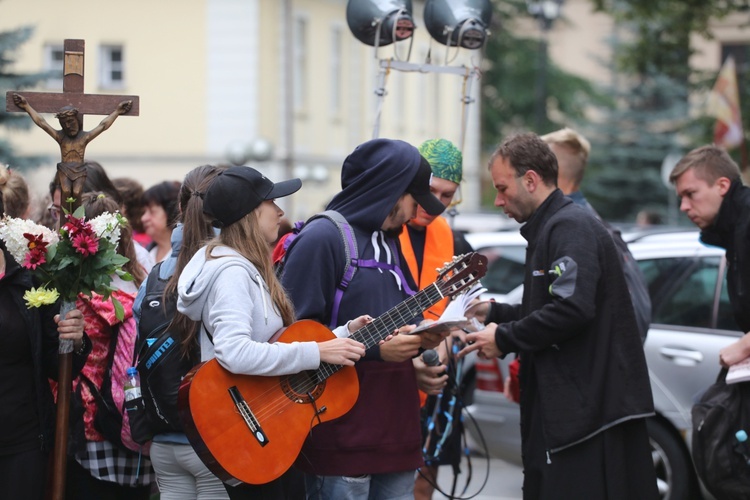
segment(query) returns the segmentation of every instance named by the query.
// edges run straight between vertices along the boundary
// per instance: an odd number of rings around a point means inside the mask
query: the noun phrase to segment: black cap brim
[[[302,181],[298,178],[282,181],[274,184],[274,186],[271,190],[266,196],[266,200],[276,199],[291,195],[299,190],[302,186]]]
[[[446,207],[430,192],[422,194],[417,195],[411,194],[417,202],[428,214],[433,216],[437,216],[443,213]]]

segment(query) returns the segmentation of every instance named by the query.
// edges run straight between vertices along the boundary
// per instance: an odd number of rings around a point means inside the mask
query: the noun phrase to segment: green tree
[[[592,148],[589,165],[582,189],[589,201],[605,219],[616,221],[633,221],[639,210],[646,208],[657,211],[667,220],[671,193],[661,180],[661,165],[667,155],[682,151],[681,138],[696,127],[688,113],[687,87],[679,81],[657,72],[651,72],[636,79],[630,78],[607,89],[615,105],[611,108],[602,110],[604,118],[594,123],[583,124],[580,128],[591,142]]]
[[[515,22],[520,18],[529,18],[525,1],[519,0],[495,0],[491,31],[486,44],[482,81],[482,131],[484,148],[490,149],[509,133],[515,130],[531,130],[535,129],[536,84],[539,74],[540,39],[521,36]],[[542,134],[561,127],[566,121],[581,119],[591,102],[602,104],[604,100],[593,84],[584,79],[564,71],[549,60],[546,69],[546,117],[541,129],[533,131]]]
[[[710,20],[721,18],[745,6],[747,1],[717,0],[592,0],[596,7],[613,16],[623,37],[615,39],[610,72],[616,76],[608,94],[612,96],[615,106],[605,112],[605,118],[587,131],[593,147],[590,170],[583,187],[590,201],[605,218],[631,222],[640,209],[659,207],[660,212],[669,216],[671,190],[662,184],[660,168],[663,160],[669,153],[683,153],[695,146],[711,141],[714,118],[696,117],[690,113],[690,97],[709,88],[717,74],[702,75],[693,70],[689,63],[694,51],[690,43],[691,35],[698,34],[711,39]]]
[[[51,77],[50,73],[45,72],[39,73],[23,74],[11,72],[9,68],[15,61],[14,54],[20,46],[30,38],[34,29],[30,27],[23,27],[13,31],[0,32],[0,88],[3,98],[8,90],[19,90],[36,86],[45,79]],[[16,152],[9,141],[0,138],[0,163],[7,164],[14,168],[22,169],[39,165],[45,160],[45,156],[21,155]],[[16,130],[27,130],[34,124],[25,113],[6,113],[4,105],[0,111],[0,127]]]
[[[541,127],[536,126],[537,85],[540,74],[540,52],[543,48],[539,37],[522,36],[516,21],[520,19],[530,19],[526,2],[522,0],[493,0],[493,18],[483,60],[481,121],[482,125],[482,143],[485,151],[489,152],[506,136],[514,131],[529,130],[543,134],[581,120],[592,105],[607,106],[608,98],[597,90],[596,86],[587,80],[564,71],[551,60],[547,60],[545,67],[546,94],[545,111]],[[482,204],[488,207],[493,205],[494,193],[489,183],[485,183]],[[556,22],[564,23],[564,17]]]
[[[690,44],[691,36],[698,35],[713,40],[712,22],[724,18],[732,13],[745,12],[750,8],[750,0],[591,0],[596,8],[611,15],[619,22],[628,26],[633,37],[632,43],[620,47],[615,61],[618,71],[624,74],[637,76],[657,72],[677,80],[687,88],[690,95],[700,94],[709,91],[715,82],[718,71],[700,72],[689,66],[690,59],[695,53],[695,48]],[[715,119],[705,116],[694,119],[699,126],[684,137],[685,145],[689,148],[711,141]],[[750,69],[747,64],[737,66],[744,130],[748,131],[750,123],[750,89],[741,83],[750,81]]]
[[[605,218],[624,221],[632,220],[640,209],[659,207],[666,212],[671,192],[662,183],[660,169],[663,159],[670,153],[680,153],[711,140],[714,119],[690,114],[690,97],[711,88],[717,73],[701,74],[693,70],[689,63],[694,50],[690,43],[693,34],[711,38],[711,21],[748,8],[749,0],[590,0],[595,8],[613,17],[622,36],[606,43],[613,43],[613,59],[604,63],[612,77],[612,85],[599,89],[582,79],[565,74],[553,65],[549,65],[547,109],[551,118],[537,133],[544,133],[565,124],[578,127],[592,141],[592,154],[583,189],[589,199]],[[483,82],[483,142],[487,148],[513,129],[533,129],[536,97],[533,83],[537,78],[538,40],[519,37],[514,21],[527,14],[525,1],[496,1],[493,34],[487,42],[486,70]],[[750,77],[750,68],[740,65],[738,69],[744,123],[750,123],[750,86],[741,84]],[[597,121],[586,123],[586,112],[596,108]]]

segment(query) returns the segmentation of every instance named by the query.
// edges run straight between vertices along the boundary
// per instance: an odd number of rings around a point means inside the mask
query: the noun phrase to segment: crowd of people
[[[524,472],[523,498],[658,498],[645,423],[654,411],[642,342],[650,308],[644,312],[628,269],[628,254],[578,190],[589,149],[588,141],[569,129],[542,137],[527,132],[506,138],[492,154],[488,167],[496,193],[495,205],[520,223],[528,244],[524,299],[520,305],[476,301],[466,314],[484,323],[477,332],[460,329],[409,334],[420,322],[438,319],[448,300],[441,301],[369,346],[355,333],[434,282],[438,266],[471,249],[440,214],[454,203],[462,181],[461,149],[445,139],[431,139],[416,147],[401,140],[375,139],[357,146],[341,165],[341,189],[325,208],[345,222],[341,225],[324,216],[312,219],[288,241],[277,243],[285,214],[274,201],[304,189],[299,178],[274,182],[252,167],[202,165],[191,170],[182,181],[166,181],[145,189],[135,178],[110,179],[103,165],[88,160],[80,166],[86,174],[80,200],[87,218],[118,211],[129,221],[117,245],[133,281],[111,281],[124,314],[117,314],[111,301],[80,295],[75,309],[60,319],[58,305],[28,310],[21,297],[36,284],[22,262],[16,262],[0,240],[0,371],[3,375],[0,441],[0,490],[14,498],[44,499],[52,443],[59,339],[74,340],[72,396],[65,497],[79,499],[147,499],[157,488],[162,499],[421,499],[432,498],[440,464],[459,468],[462,450],[460,421],[442,456],[424,459],[429,417],[443,393],[455,396],[467,390],[464,384],[453,384],[448,366],[472,352],[486,358],[518,353]],[[340,417],[312,426],[293,467],[266,485],[223,481],[181,427],[158,431],[144,445],[131,436],[127,417],[116,426],[102,425],[102,393],[109,390],[121,407],[126,368],[135,366],[146,290],[152,279],[164,282],[163,301],[176,304],[167,328],[178,341],[181,356],[194,365],[215,359],[224,370],[236,375],[289,376],[329,365],[354,366],[360,392],[353,407]],[[747,326],[744,288],[748,198],[735,163],[723,152],[711,146],[688,153],[671,174],[684,211],[702,230],[703,240],[728,248],[730,297],[740,325]],[[24,177],[10,168],[0,168],[0,207],[5,216],[30,219],[56,230],[64,204],[59,177],[52,179],[44,209],[34,209]],[[275,342],[278,333],[299,320],[314,320],[334,333],[328,340]],[[721,364],[732,365],[750,356],[745,337],[722,351]],[[426,363],[422,353],[437,350],[439,363]],[[275,267],[272,251],[283,261]]]

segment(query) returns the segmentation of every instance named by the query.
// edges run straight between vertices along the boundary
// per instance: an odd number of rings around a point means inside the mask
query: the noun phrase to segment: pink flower
[[[78,253],[81,253],[84,257],[95,254],[98,250],[99,245],[98,238],[89,234],[83,232],[80,232],[71,238],[71,243]]]
[[[35,270],[38,266],[46,263],[47,243],[43,239],[43,235],[36,235],[29,233],[23,233],[23,235],[28,241],[27,248],[28,246],[29,251],[25,256],[23,265],[25,268]]]
[[[67,231],[71,239],[80,234],[92,235],[93,233],[91,226],[81,218],[77,218],[70,214],[67,214],[66,217],[67,222],[63,225],[63,229]]]
[[[37,249],[26,254],[23,266],[27,269],[35,270],[39,266],[46,263],[45,252],[40,251]]]

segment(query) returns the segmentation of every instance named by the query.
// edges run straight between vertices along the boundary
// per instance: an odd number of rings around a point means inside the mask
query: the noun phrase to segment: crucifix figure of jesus
[[[76,206],[80,201],[80,196],[85,182],[86,170],[84,164],[85,149],[88,143],[110,127],[119,115],[138,115],[138,96],[88,95],[83,93],[84,40],[64,40],[63,93],[44,93],[30,92],[22,94],[10,91],[6,95],[6,111],[24,111],[29,114],[34,123],[59,143],[61,152],[61,162],[57,164],[57,179],[61,187],[61,200],[74,199]],[[83,131],[83,114],[108,114],[94,129]],[[39,114],[44,112],[54,112],[62,130],[55,129]]]
[[[121,101],[115,110],[93,129],[87,132],[83,130],[83,115],[75,108],[71,106],[64,106],[55,116],[59,120],[62,130],[56,130],[34,109],[22,95],[13,93],[13,102],[20,108],[27,112],[34,122],[60,144],[62,161],[58,165],[58,181],[61,185],[62,199],[70,197],[77,199],[82,191],[85,180],[86,170],[83,163],[86,145],[105,130],[109,128],[119,115],[127,113],[132,107],[132,101]],[[68,180],[71,186],[66,186]]]

